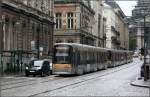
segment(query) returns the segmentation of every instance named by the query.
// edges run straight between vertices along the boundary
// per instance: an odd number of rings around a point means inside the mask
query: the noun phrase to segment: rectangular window
[[[56,13],[56,29],[61,29],[62,27],[62,14],[60,13]]]
[[[73,21],[73,13],[69,13],[67,14],[68,24],[68,29],[73,29],[74,24]]]

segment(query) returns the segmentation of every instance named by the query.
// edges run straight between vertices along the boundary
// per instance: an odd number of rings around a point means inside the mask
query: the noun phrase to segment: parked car
[[[28,66],[26,66],[25,73],[26,76],[33,75],[33,76],[40,75],[42,77],[46,75],[50,76],[48,75],[52,74],[52,61],[50,60],[45,60],[47,59],[43,60],[34,60],[30,62]]]

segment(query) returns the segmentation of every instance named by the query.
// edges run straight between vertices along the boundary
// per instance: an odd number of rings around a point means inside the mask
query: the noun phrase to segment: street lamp
[[[144,51],[144,81],[147,81],[148,79],[148,73],[147,69],[148,71],[147,66],[147,61],[146,63],[147,59],[146,61],[147,51],[147,47],[146,49],[147,44],[147,40],[146,36],[147,38],[146,31],[147,26],[146,28],[147,24],[146,26],[147,21],[146,20],[147,16],[150,16],[147,14],[145,15],[140,16],[143,18],[134,19],[134,21],[138,21],[140,23],[144,23],[142,25],[144,33],[144,49],[143,47]],[[135,18],[137,17],[132,17]]]
[[[147,67],[147,59],[146,59],[147,58],[147,38],[146,37],[148,36],[146,35],[146,18],[148,15],[146,15],[144,16],[144,81],[147,81],[149,76],[149,74],[148,74],[149,72],[148,72],[149,70],[148,70],[149,68]],[[149,60],[149,59],[148,60]],[[150,63],[149,63],[150,64]],[[148,69],[147,69],[148,68]]]
[[[143,29],[144,35],[144,49],[143,47],[144,53],[144,81],[147,81],[148,80],[148,76],[147,65],[147,61],[146,63],[147,59],[146,61],[147,51],[147,40],[146,36],[147,38],[146,31],[147,26],[146,23],[147,25],[146,17],[149,15],[146,15],[142,16],[143,18],[139,20],[139,23],[143,23],[141,24]]]

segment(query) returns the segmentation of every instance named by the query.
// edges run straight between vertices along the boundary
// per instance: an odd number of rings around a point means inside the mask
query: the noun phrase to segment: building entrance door
[[[22,57],[23,53],[20,51],[15,51],[11,52],[11,64],[13,68],[13,72],[22,72],[23,68],[21,67],[23,67],[22,64],[23,66]]]

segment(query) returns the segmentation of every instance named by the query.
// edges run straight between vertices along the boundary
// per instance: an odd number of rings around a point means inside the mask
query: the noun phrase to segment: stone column
[[[2,7],[1,6],[2,2],[1,4],[2,0],[0,0],[0,69],[1,73],[0,71],[0,77],[3,73],[3,69],[2,66],[3,68],[2,64],[3,66],[2,61],[2,56],[3,42],[3,28],[2,15]]]
[[[5,31],[6,33],[5,28],[6,27],[5,20],[5,15],[2,15],[2,20],[3,24],[2,29],[3,34],[2,32],[3,35],[2,38],[3,36],[2,40],[3,44],[2,42],[3,46],[3,50],[5,50],[5,46],[6,48],[5,43],[6,45],[5,40]]]
[[[2,23],[3,25],[2,20],[2,11],[1,4],[1,0],[0,1],[0,55],[2,51],[2,33],[3,31],[2,30],[3,28]]]

